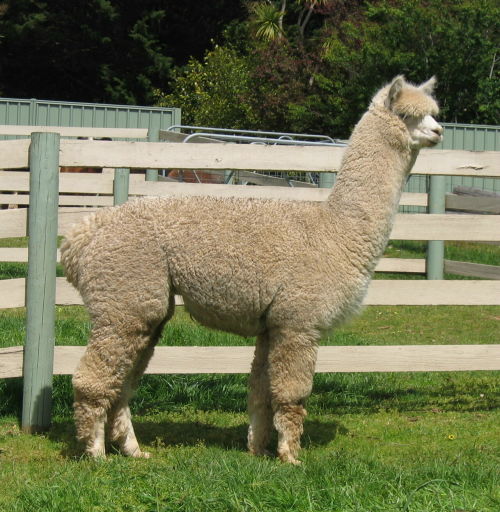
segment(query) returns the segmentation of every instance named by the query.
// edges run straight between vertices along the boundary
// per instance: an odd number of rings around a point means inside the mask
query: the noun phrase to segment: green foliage
[[[347,137],[375,91],[395,75],[402,73],[411,81],[420,82],[436,74],[438,79],[437,95],[442,107],[442,120],[455,122],[498,123],[500,87],[497,22],[500,16],[500,9],[494,0],[429,1],[424,3],[413,0],[380,0],[372,2],[355,2],[340,6],[335,2],[252,2],[248,20],[236,30],[234,24],[226,33],[227,45],[208,52],[203,62],[191,61],[186,72],[176,74],[172,83],[174,94],[167,95],[170,105],[183,106],[190,122],[196,119],[218,126],[269,129],[284,131],[324,133],[338,137]],[[228,82],[229,86],[215,86],[208,77]]]
[[[48,98],[134,103],[144,99],[152,88],[153,81],[158,85],[165,85],[171,66],[171,59],[163,54],[164,49],[159,40],[157,28],[166,11],[151,9],[147,12],[127,12],[120,3],[103,0],[65,2],[58,0],[49,4],[30,0],[22,0],[18,2],[9,2],[6,11],[0,18],[0,31],[4,36],[0,41],[0,61],[5,89],[17,96],[27,95]]]
[[[324,44],[326,66],[322,76],[321,88],[341,98],[347,98],[351,101],[366,103],[370,95],[385,81],[397,73],[405,73],[410,80],[418,82],[434,74],[438,77],[437,96],[440,100],[443,120],[449,121],[482,123],[494,120],[494,111],[498,101],[500,83],[498,71],[491,70],[499,39],[494,36],[500,12],[497,2],[487,0],[478,0],[457,2],[432,0],[424,4],[415,0],[383,1],[368,4],[361,22],[347,21],[339,27],[328,27]],[[354,109],[333,105],[340,123],[353,125],[357,117]],[[441,15],[446,9],[446,16]]]
[[[227,22],[241,15],[241,4],[232,0],[217,0],[208,3],[189,0],[178,2],[174,0],[130,2],[123,0],[82,0],[41,2],[37,0],[6,0],[0,3],[0,91],[14,97],[32,97],[61,100],[107,102],[137,104],[152,103],[154,88],[167,88],[173,63],[184,64],[190,55],[201,56],[213,37],[219,34]]]
[[[255,26],[255,33],[257,38],[270,41],[284,37],[282,26],[283,18],[284,13],[271,3],[263,3],[257,2],[252,5],[252,13],[254,17],[253,22]]]
[[[477,103],[478,117],[482,123],[489,124],[498,124],[500,116],[500,68],[499,64],[500,60],[500,56],[495,53],[492,59],[491,68],[491,76],[479,79],[476,96],[475,98]]]
[[[278,131],[299,132],[317,132],[316,120],[316,109],[310,107],[304,103],[312,91],[312,75],[315,64],[315,60],[301,46],[297,46],[287,41],[258,46],[252,56],[252,76],[255,97],[254,108],[259,120],[260,126]]]
[[[213,50],[207,52],[202,63],[192,58],[185,69],[176,71],[172,92],[168,95],[158,91],[157,96],[157,104],[161,106],[174,106],[182,108],[183,124],[192,124],[202,126],[213,126],[237,128],[252,128],[255,124],[252,103],[253,92],[248,58],[240,55],[234,50],[228,47],[215,46]]]
[[[500,11],[497,0],[428,0],[382,0],[342,2],[335,0],[267,0],[249,1],[217,0],[205,2],[167,0],[160,3],[153,0],[132,3],[121,0],[64,1],[4,0],[0,5],[0,92],[12,97],[35,97],[62,100],[149,104],[156,101],[165,106],[183,107],[184,122],[229,127],[271,129],[282,131],[325,133],[337,137],[347,137],[376,89],[400,72],[417,83],[436,73],[438,80],[437,96],[442,106],[442,119],[450,122],[498,123],[500,108],[500,89],[498,20]],[[223,31],[226,42],[221,46],[214,45],[214,40],[220,44]]]
[[[336,20],[346,11],[355,12],[358,1],[349,3],[349,6],[339,5],[345,3],[328,0],[259,0],[250,2],[250,20],[254,30],[255,37],[263,41],[271,41],[280,40],[297,41],[303,44],[308,35],[312,34],[321,24],[321,18],[335,16]]]

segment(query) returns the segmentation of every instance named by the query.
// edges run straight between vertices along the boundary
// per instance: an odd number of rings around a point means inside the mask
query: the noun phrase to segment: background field
[[[71,414],[71,378],[62,375],[54,379],[54,422],[47,435],[27,436],[19,430],[22,384],[20,379],[0,380],[0,510],[8,511],[230,511],[287,511],[497,511],[500,506],[500,427],[499,372],[446,372],[442,373],[317,374],[308,407],[300,468],[291,468],[271,458],[253,458],[246,453],[246,375],[151,375],[144,377],[132,406],[139,442],[154,454],[152,460],[129,460],[113,453],[104,461],[80,460]],[[332,334],[324,343],[332,345],[449,344],[498,343],[500,307],[421,307],[369,307],[351,324]],[[208,330],[193,322],[180,307],[161,338],[162,345],[251,345],[253,340]],[[76,307],[57,307],[56,340],[61,345],[85,345],[90,325],[84,308]],[[22,345],[24,337],[24,309],[0,311],[1,346]],[[499,265],[500,248],[452,244],[460,259]],[[402,257],[423,255],[421,244],[392,242],[387,254]],[[1,264],[0,277],[25,277],[25,264]]]

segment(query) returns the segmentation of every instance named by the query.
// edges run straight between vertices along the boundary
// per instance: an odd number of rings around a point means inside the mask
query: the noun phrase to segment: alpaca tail
[[[64,268],[67,280],[76,288],[79,289],[79,285],[82,266],[80,262],[86,248],[96,232],[100,227],[106,223],[107,216],[102,214],[104,214],[104,210],[94,213],[83,219],[83,221],[73,226],[70,231],[65,237],[61,245],[61,262]]]

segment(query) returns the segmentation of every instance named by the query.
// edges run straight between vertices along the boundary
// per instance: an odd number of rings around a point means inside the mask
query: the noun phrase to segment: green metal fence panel
[[[30,119],[31,105],[30,100],[0,99],[0,124],[25,125],[32,124]]]
[[[477,125],[457,124],[445,124],[445,137],[442,144],[442,149],[459,149],[477,151],[500,151],[500,126]],[[500,192],[500,180],[491,178],[455,177],[447,177],[446,192],[451,192],[454,186],[467,186],[496,192]]]
[[[446,149],[480,151],[500,151],[500,126],[496,125],[481,125],[450,123],[442,123],[444,130],[444,137],[442,143],[436,146],[437,149]],[[445,189],[446,193],[451,193],[455,186],[463,186],[472,187],[495,192],[500,192],[500,179],[496,178],[488,178],[453,176],[448,176],[446,179]],[[425,176],[413,175],[410,178],[405,189],[406,192],[425,193],[428,191],[428,186],[429,178]],[[426,211],[421,207],[405,207],[401,209],[406,213],[412,213]]]
[[[100,104],[72,102],[61,102],[45,100],[27,99],[0,98],[0,124],[81,127],[110,128],[143,128],[153,130],[165,130],[171,126],[181,123],[181,111],[177,108]],[[20,137],[0,136],[0,140]]]
[[[484,125],[475,125],[451,123],[442,123],[445,129],[443,142],[438,147],[444,149],[459,149],[477,151],[500,151],[500,126]]]

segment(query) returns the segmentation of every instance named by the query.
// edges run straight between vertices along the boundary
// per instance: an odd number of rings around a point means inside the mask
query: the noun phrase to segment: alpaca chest
[[[365,276],[359,275],[346,280],[344,275],[342,279],[334,280],[330,285],[323,299],[317,301],[317,306],[315,310],[317,317],[317,326],[320,331],[327,332],[342,325],[351,319],[355,315],[359,313],[371,279]]]

